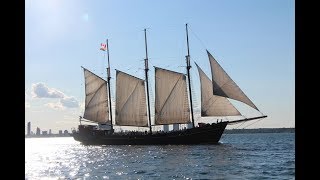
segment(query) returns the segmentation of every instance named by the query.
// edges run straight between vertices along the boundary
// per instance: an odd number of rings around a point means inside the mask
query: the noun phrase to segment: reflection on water
[[[25,153],[25,175],[26,179],[40,179],[44,178],[63,179],[158,179],[248,179],[275,178],[294,179],[295,171],[294,165],[295,161],[294,156],[294,134],[278,133],[280,134],[234,134],[224,135],[220,145],[194,145],[190,146],[186,145],[148,146],[115,146],[111,145],[105,146],[85,146],[74,140],[70,137],[56,138],[31,138],[25,139],[26,146]]]

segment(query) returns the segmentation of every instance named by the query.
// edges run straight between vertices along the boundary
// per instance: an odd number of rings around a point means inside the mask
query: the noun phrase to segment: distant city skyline
[[[56,131],[58,132],[52,131],[51,127],[50,129],[42,129],[41,127],[37,126],[32,126],[32,123],[30,122],[28,122],[26,128],[25,127],[26,132],[25,130],[25,135],[33,135],[37,134],[38,129],[39,131],[40,135],[41,134],[44,132],[46,132],[48,134],[60,134],[60,130],[62,132],[68,131],[66,132],[72,132],[72,129],[61,129]]]
[[[200,98],[198,74],[194,61],[198,64],[210,78],[210,72],[206,48],[212,54],[231,77],[267,118],[260,121],[249,121],[238,128],[272,128],[295,127],[295,24],[294,1],[288,0],[274,0],[262,1],[246,0],[240,1],[234,0],[224,1],[204,0],[200,2],[179,0],[173,1],[121,0],[92,1],[74,0],[67,1],[57,0],[25,0],[25,124],[30,121],[32,125],[32,130],[37,127],[54,132],[78,127],[79,121],[79,116],[83,116],[84,104],[84,80],[82,66],[87,68],[101,77],[106,78],[107,56],[100,49],[100,44],[109,39],[111,78],[112,106],[115,106],[115,69],[121,70],[140,78],[144,78],[143,61],[145,57],[144,36],[143,28],[147,28],[151,104],[154,103],[154,71],[153,66],[161,67],[180,72],[185,73],[185,56],[187,52],[186,46],[185,23],[189,24],[189,36],[191,63],[191,75],[196,118],[199,117]],[[230,100],[245,117],[260,114],[245,104]],[[237,128],[237,124],[226,128]],[[154,108],[151,108],[153,114]]]

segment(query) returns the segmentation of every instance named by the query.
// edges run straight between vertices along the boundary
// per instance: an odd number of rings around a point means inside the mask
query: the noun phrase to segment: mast
[[[188,55],[186,56],[187,70],[188,84],[189,89],[190,103],[191,115],[193,127],[195,127],[194,120],[193,108],[192,101],[191,85],[190,80],[190,67],[191,69],[190,60],[189,48],[188,33],[188,26],[187,26],[188,24],[186,23],[186,29],[187,43],[187,47]]]
[[[112,113],[111,98],[110,83],[111,76],[110,75],[110,64],[109,57],[109,53],[108,38],[106,41],[107,47],[107,51],[108,63],[107,72],[107,76],[108,82],[107,80],[108,87],[109,103],[109,107],[111,124],[111,129],[113,132],[113,128]]]
[[[145,79],[146,83],[147,95],[147,101],[148,115],[149,123],[150,133],[152,134],[151,118],[150,111],[149,93],[148,78],[148,59],[147,44],[146,29],[144,29],[145,37],[145,47],[146,51],[145,66]]]

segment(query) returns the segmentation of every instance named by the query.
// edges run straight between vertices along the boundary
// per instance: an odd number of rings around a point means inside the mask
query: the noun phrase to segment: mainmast
[[[109,103],[109,108],[111,124],[110,127],[111,125],[111,129],[113,132],[113,128],[112,113],[111,98],[110,83],[111,85],[110,80],[111,80],[110,71],[110,65],[109,56],[109,52],[108,39],[106,40],[107,50],[108,63],[107,72],[107,76],[108,82],[107,80],[108,87]]]
[[[149,93],[148,78],[148,59],[147,44],[146,29],[144,29],[145,35],[145,44],[146,54],[146,58],[144,59],[145,61],[145,79],[146,83],[147,95],[147,101],[148,115],[149,123],[150,133],[152,134],[151,118],[150,112],[150,108]]]
[[[193,108],[192,101],[191,85],[190,80],[190,67],[191,69],[190,60],[189,48],[188,33],[188,27],[187,25],[189,24],[186,24],[186,29],[187,43],[187,47],[188,55],[186,56],[187,70],[188,82],[190,101],[191,116],[192,120],[193,127],[195,127],[194,120]]]

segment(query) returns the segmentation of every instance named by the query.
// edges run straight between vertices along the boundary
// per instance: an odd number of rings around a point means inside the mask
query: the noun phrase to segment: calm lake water
[[[112,145],[104,146],[85,146],[76,141],[72,137],[50,138],[25,138],[25,179],[136,179],[295,179],[295,133],[257,133],[255,134],[224,134],[220,141],[220,145],[183,145],[149,146],[127,146],[129,145],[117,146]]]

